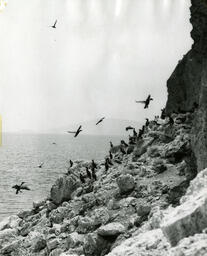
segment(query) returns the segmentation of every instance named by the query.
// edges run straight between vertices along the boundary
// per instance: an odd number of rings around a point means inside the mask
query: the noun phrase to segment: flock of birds
[[[92,160],[91,165],[91,173],[88,166],[87,168],[86,166],[86,173],[88,178],[90,179],[97,180],[97,178],[95,170],[97,169],[97,165],[94,160]],[[127,128],[126,126],[126,131],[133,130],[133,137],[131,137],[130,138],[130,144],[134,144],[136,143],[132,141],[132,138],[135,137],[141,138],[144,132],[144,125],[143,128],[139,130],[139,134],[138,135],[134,127],[128,126]],[[16,190],[16,194],[21,193],[23,189],[24,190],[30,190],[30,188],[24,184],[26,183],[24,182],[23,182],[19,185],[17,184],[11,187]],[[108,170],[113,164],[111,160],[113,159],[113,155],[110,150],[109,155],[110,156],[105,159],[105,170],[108,171]],[[151,99],[151,95],[148,95],[147,99],[143,101],[135,101],[136,103],[140,103],[144,104],[144,109],[148,108],[150,103],[153,99],[152,97]],[[74,137],[76,137],[83,131],[82,129],[82,125],[80,125],[76,131],[67,131],[67,133],[74,134]],[[124,148],[128,146],[128,144],[123,140],[121,140],[121,145],[120,150],[122,154],[127,154],[127,153]],[[79,176],[81,182],[85,184],[85,178],[84,176],[81,172]],[[104,121],[105,117],[103,117],[97,121],[95,125],[98,125]],[[149,119],[146,119],[145,127],[149,125]],[[44,162],[43,162],[38,165],[39,168],[42,168],[44,164]],[[57,21],[57,19],[52,27],[51,25],[52,28],[56,28]],[[73,162],[74,161],[70,160],[70,169],[73,165]],[[113,148],[114,146],[112,142],[110,140],[110,147]],[[55,141],[52,144],[56,145]]]

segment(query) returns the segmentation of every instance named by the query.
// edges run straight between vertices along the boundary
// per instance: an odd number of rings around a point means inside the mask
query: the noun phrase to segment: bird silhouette
[[[79,177],[81,182],[84,183],[85,183],[85,179],[83,175],[80,173]]]
[[[43,162],[38,165],[39,169],[40,167],[41,169],[44,164],[44,162]]]
[[[91,167],[92,169],[96,169],[97,167],[97,165],[94,160],[92,160]]]
[[[56,29],[57,19],[52,27],[51,25],[52,28]]]
[[[81,128],[82,128],[81,124],[78,129],[76,130],[78,131],[68,131],[66,132],[75,134],[74,137],[77,137],[82,130]]]
[[[125,129],[126,131],[135,129],[131,126],[127,126]]]
[[[54,142],[51,144],[56,145],[56,143]]]
[[[70,163],[70,167],[74,166],[73,165],[73,161],[71,160],[68,162]]]
[[[123,147],[120,147],[120,150],[122,154],[126,154],[126,152]]]
[[[110,159],[113,159],[113,155],[110,151],[109,153]]]
[[[105,164],[105,171],[107,172],[109,168],[109,165],[107,160],[106,159],[104,166]]]
[[[113,148],[114,147],[112,142],[110,140],[110,147]]]
[[[95,169],[92,169],[92,177],[96,182],[97,178],[96,173],[95,174]]]
[[[133,136],[136,137],[137,137],[137,133],[134,127],[133,132]]]
[[[150,123],[148,118],[146,118],[145,126],[148,127]]]
[[[166,117],[166,112],[164,107],[162,110],[161,108],[161,119],[163,119],[163,121]]]
[[[20,190],[29,190],[31,189],[26,186],[22,184],[25,184],[25,182],[23,182],[19,185],[17,185],[17,184],[11,187],[15,189],[16,189],[16,194],[18,194],[19,192],[23,192]]]
[[[101,118],[96,124],[97,125],[102,122],[105,118],[105,117]]]
[[[147,99],[144,101],[135,101],[136,103],[140,103],[145,104],[144,109],[148,108],[149,106],[150,101],[154,99],[150,97],[152,96],[150,95],[148,95]]]
[[[88,167],[86,167],[86,172],[89,179],[91,179],[91,174]]]
[[[121,140],[121,144],[125,146],[126,147],[128,147],[128,144],[123,140]]]

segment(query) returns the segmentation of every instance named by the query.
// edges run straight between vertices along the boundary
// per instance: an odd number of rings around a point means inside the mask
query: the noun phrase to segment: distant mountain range
[[[67,127],[58,128],[51,132],[57,133],[61,133],[69,131],[73,131],[77,129],[79,125],[83,125],[82,126],[83,131],[82,134],[89,135],[126,135],[126,131],[125,128],[130,125],[131,126],[136,128],[136,130],[142,126],[143,124],[140,122],[132,121],[132,120],[112,119],[108,118],[110,119],[105,119],[104,121],[97,125],[96,124],[97,120],[92,120],[88,121],[78,124],[70,125]]]

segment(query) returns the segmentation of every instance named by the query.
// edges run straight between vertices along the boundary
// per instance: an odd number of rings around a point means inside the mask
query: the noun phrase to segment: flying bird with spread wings
[[[151,98],[151,95],[148,95],[147,99],[144,101],[135,101],[136,103],[140,103],[145,104],[144,109],[148,108],[151,100],[153,100],[153,98]]]
[[[31,189],[24,185],[26,183],[24,182],[23,182],[19,185],[17,185],[17,184],[11,187],[15,189],[16,189],[16,194],[18,194],[19,192],[23,192],[20,190],[29,190]]]
[[[52,28],[56,29],[57,19],[52,27],[51,25]]]
[[[96,124],[97,125],[102,122],[105,118],[105,117],[101,118]]]
[[[78,129],[76,130],[78,131],[68,131],[66,132],[75,134],[74,137],[77,137],[82,130],[81,128],[82,128],[81,124]]]

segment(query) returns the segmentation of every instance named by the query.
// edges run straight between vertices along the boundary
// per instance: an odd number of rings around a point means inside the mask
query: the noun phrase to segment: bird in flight
[[[74,137],[77,137],[82,130],[81,128],[82,128],[81,124],[78,129],[76,130],[78,131],[68,131],[66,132],[75,134]]]
[[[152,96],[150,95],[148,95],[147,99],[144,101],[135,101],[136,103],[140,103],[145,104],[144,109],[148,108],[149,106],[150,101],[154,99],[150,97]]]
[[[18,192],[23,192],[20,190],[31,190],[26,186],[22,184],[25,184],[25,182],[23,182],[19,185],[17,185],[17,184],[11,187],[15,189],[16,189],[16,194],[20,193]]]
[[[52,28],[56,29],[57,19],[52,27],[51,25]]]
[[[131,126],[127,126],[125,129],[126,131],[135,129]]]
[[[40,168],[42,168],[42,167],[44,163],[44,162],[41,163],[37,166]]]
[[[105,118],[105,117],[101,118],[96,124],[97,125],[102,122]]]

